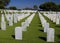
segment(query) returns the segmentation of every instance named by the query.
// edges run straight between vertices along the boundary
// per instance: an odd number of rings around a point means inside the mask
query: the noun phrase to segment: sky
[[[60,0],[11,0],[8,6],[6,7],[15,6],[19,9],[22,9],[27,7],[31,8],[35,5],[39,6],[39,5],[44,3],[47,2],[54,2],[58,4],[60,4]]]

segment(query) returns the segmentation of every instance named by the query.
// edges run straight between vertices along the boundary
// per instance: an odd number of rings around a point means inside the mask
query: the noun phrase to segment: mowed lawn
[[[6,31],[0,30],[0,43],[47,43],[46,40],[46,33],[43,32],[43,28],[41,24],[41,22],[39,18],[38,14],[37,12],[32,21],[33,22],[31,22],[29,27],[27,27],[27,31],[25,33],[24,31],[22,37],[23,35],[23,39],[21,40],[15,40],[15,35],[14,37],[15,31],[15,27],[20,26],[22,25],[20,24],[28,18],[28,17],[25,18],[20,21],[21,22],[16,23],[12,26],[8,26],[8,22],[6,20],[7,26],[7,30]],[[57,32],[58,32],[58,31],[57,30]]]

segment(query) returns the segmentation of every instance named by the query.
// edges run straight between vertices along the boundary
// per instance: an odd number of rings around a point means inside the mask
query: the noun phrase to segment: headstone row
[[[6,22],[5,23],[6,19],[8,22],[7,23],[10,25],[8,26],[13,26],[13,22],[16,23],[21,19],[22,19],[30,15],[30,13],[26,14],[1,14],[1,28],[2,30],[6,30]]]
[[[56,14],[52,13],[53,14],[50,13],[46,14],[45,12],[44,15],[50,19],[52,21],[56,23],[57,24],[55,25],[60,24],[60,14]]]
[[[9,22],[9,26],[13,26],[13,22],[16,23],[22,19],[30,15],[31,14],[5,14],[5,16],[8,22]]]
[[[47,32],[47,42],[54,42],[54,38],[55,30],[54,29],[49,27],[49,23],[47,23],[47,22],[41,14],[39,12],[39,17],[41,21],[41,23],[44,28],[44,32]]]

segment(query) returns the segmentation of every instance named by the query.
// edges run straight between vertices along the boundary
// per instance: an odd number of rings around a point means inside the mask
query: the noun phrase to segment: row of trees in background
[[[57,4],[53,2],[45,2],[45,3],[40,5],[39,8],[43,10],[44,10],[52,11],[50,10],[54,11],[60,11],[60,4]]]
[[[57,4],[53,2],[45,2],[45,3],[38,5],[40,6],[34,5],[33,8],[30,8],[28,7],[22,9],[29,10],[36,10],[40,9],[41,10],[54,11],[60,11],[60,4]],[[0,9],[6,9],[6,6],[9,5],[9,4],[11,0],[0,0]],[[12,6],[7,9],[17,10],[16,6]],[[19,8],[19,10],[20,10],[20,9]]]
[[[7,9],[16,10],[18,9],[14,6],[12,6]]]
[[[34,5],[33,8],[24,8],[27,9],[38,10],[39,9],[45,11],[60,11],[60,4],[57,4],[53,2],[45,2],[45,3],[38,5],[40,6]]]

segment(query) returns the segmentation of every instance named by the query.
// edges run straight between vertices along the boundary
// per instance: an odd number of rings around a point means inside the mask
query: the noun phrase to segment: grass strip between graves
[[[26,32],[23,32],[23,40],[19,42],[24,43],[47,43],[46,40],[46,35],[43,31],[43,30],[39,17],[37,12],[33,19],[29,27],[28,27]]]

